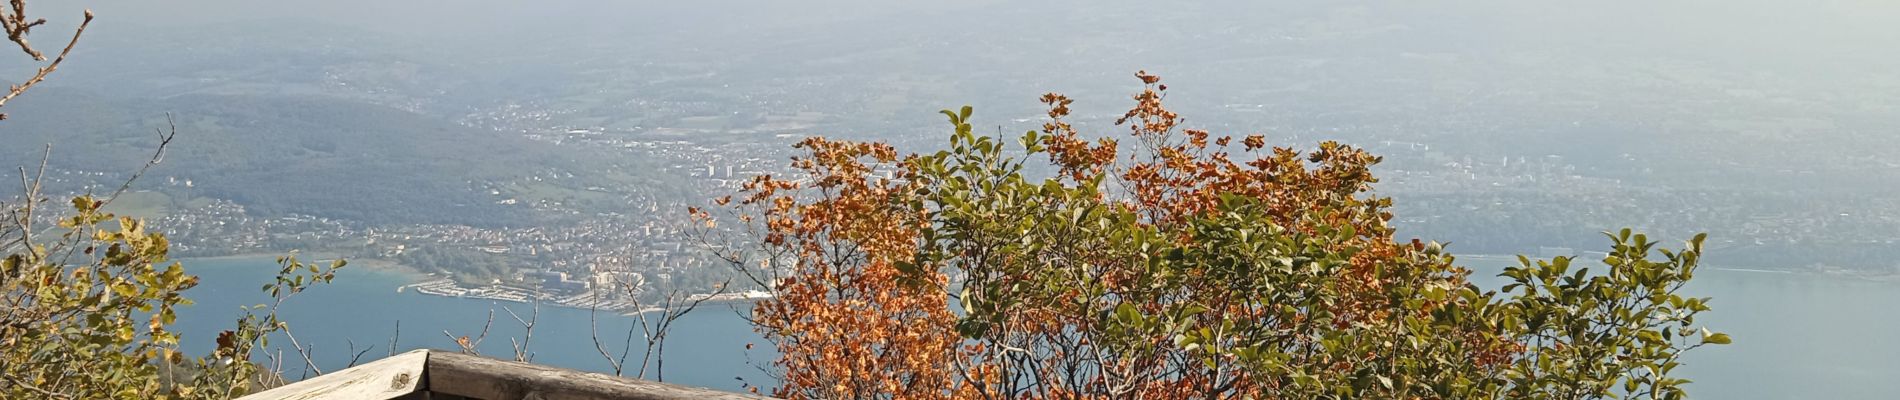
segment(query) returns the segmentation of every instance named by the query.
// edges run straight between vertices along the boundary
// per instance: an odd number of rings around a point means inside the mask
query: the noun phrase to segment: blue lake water
[[[1697,323],[1733,336],[1732,345],[1706,347],[1686,355],[1679,373],[1695,382],[1687,387],[1693,399],[1900,399],[1900,386],[1888,380],[1900,376],[1900,322],[1892,318],[1900,307],[1900,284],[1820,275],[1725,270],[1703,266],[1681,294],[1696,297],[1713,297],[1711,311],[1698,315]],[[1458,263],[1474,270],[1472,280],[1481,287],[1500,288],[1507,280],[1494,276],[1505,267],[1518,263],[1514,258],[1492,257],[1479,258],[1465,257]],[[1579,259],[1572,266],[1601,266],[1598,262]]]
[[[409,277],[394,272],[345,267],[331,285],[321,285],[292,297],[279,312],[281,318],[289,322],[299,341],[314,348],[316,365],[328,372],[348,365],[350,341],[359,349],[376,346],[363,360],[385,357],[391,337],[397,338],[397,352],[421,348],[458,349],[456,343],[442,332],[475,338],[493,309],[495,321],[479,350],[483,355],[504,359],[514,357],[509,338],[521,338],[525,330],[502,309],[506,306],[527,319],[534,307],[526,304],[422,295],[411,290],[396,294],[395,287],[408,283]],[[738,391],[747,383],[773,382],[755,366],[767,366],[776,356],[731,305],[707,305],[681,319],[666,344],[664,381]],[[258,290],[277,272],[273,258],[184,260],[187,270],[201,277],[200,285],[187,294],[196,304],[181,312],[176,326],[183,336],[183,348],[190,354],[206,354],[212,347],[217,332],[234,326],[243,306],[269,302],[268,296]],[[611,374],[612,366],[600,355],[590,334],[590,312],[578,309],[541,306],[529,349],[536,363]],[[636,319],[605,312],[596,315],[603,343],[617,355]],[[637,363],[643,347],[636,331],[630,362]],[[285,369],[293,379],[302,371],[300,362],[287,361]],[[394,336],[397,321],[401,321],[401,335]],[[273,346],[289,344],[280,338],[273,340]],[[760,344],[755,350],[745,350],[748,343]]]
[[[1733,335],[1734,345],[1705,348],[1688,356],[1680,372],[1696,382],[1689,386],[1692,397],[1712,399],[1852,399],[1900,398],[1900,386],[1885,380],[1900,376],[1900,323],[1891,318],[1900,306],[1900,284],[1818,276],[1702,269],[1685,293],[1691,296],[1713,296],[1712,308],[1698,322]],[[303,342],[315,346],[317,365],[331,371],[348,363],[349,340],[361,347],[376,346],[365,359],[383,356],[398,319],[403,327],[396,351],[420,348],[452,349],[457,346],[442,331],[471,336],[478,334],[491,309],[496,310],[495,324],[480,348],[483,354],[503,358],[512,357],[509,338],[519,338],[523,331],[500,307],[508,307],[526,317],[529,305],[394,292],[410,278],[394,272],[346,268],[334,282],[294,297],[281,312]],[[665,381],[737,391],[749,384],[771,387],[773,381],[757,367],[770,364],[775,354],[732,307],[721,305],[702,309],[681,320],[667,346]],[[185,349],[197,355],[208,351],[217,331],[232,326],[241,306],[267,302],[258,289],[276,270],[272,259],[186,260],[187,270],[201,276],[201,285],[189,294],[198,303],[181,313],[178,328],[185,336]],[[589,333],[590,314],[584,310],[543,307],[531,346],[535,362],[597,372],[612,371],[597,351]],[[1515,260],[1466,257],[1459,261],[1475,271],[1473,280],[1481,286],[1497,288],[1503,283],[1495,274]],[[633,318],[599,313],[600,334],[614,350],[621,346]],[[749,342],[760,345],[752,351],[744,349]],[[293,377],[302,369],[286,367]]]

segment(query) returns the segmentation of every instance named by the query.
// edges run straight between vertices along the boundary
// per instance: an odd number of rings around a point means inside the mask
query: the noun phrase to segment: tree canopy
[[[751,311],[757,329],[777,346],[782,384],[773,394],[789,398],[1531,398],[1683,398],[1686,380],[1672,376],[1684,351],[1730,340],[1693,324],[1709,300],[1679,295],[1701,258],[1701,235],[1673,251],[1629,230],[1608,234],[1612,251],[1594,268],[1568,258],[1522,261],[1502,274],[1514,283],[1499,290],[1479,289],[1441,244],[1395,238],[1389,199],[1372,193],[1372,168],[1381,158],[1349,145],[1326,141],[1309,151],[1269,146],[1262,134],[1236,138],[1183,127],[1183,118],[1163,106],[1167,87],[1145,71],[1135,105],[1116,122],[1128,135],[1089,140],[1067,121],[1073,100],[1057,93],[1044,96],[1049,121],[1013,140],[973,134],[971,107],[944,112],[953,128],[946,151],[904,155],[891,145],[810,138],[797,145],[805,154],[793,160],[794,177],[759,176],[715,210],[691,210],[705,225],[735,219],[761,233],[757,249],[728,248],[724,256],[777,295]]]

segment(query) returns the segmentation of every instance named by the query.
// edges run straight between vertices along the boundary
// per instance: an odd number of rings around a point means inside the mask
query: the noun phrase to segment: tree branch
[[[92,11],[88,9],[84,14],[84,18],[68,43],[56,58],[46,66],[39,68],[33,77],[18,85],[13,85],[5,96],[0,97],[0,106],[23,93],[29,88],[45,80],[47,76],[58,68],[64,61],[94,17]],[[22,13],[24,0],[14,0],[14,15],[10,16],[7,28],[10,40],[20,45],[26,52],[37,60],[44,60],[44,56],[30,47],[24,37],[29,28],[45,22],[43,19],[20,26],[20,22],[24,17]],[[0,112],[0,120],[4,120],[7,116]]]

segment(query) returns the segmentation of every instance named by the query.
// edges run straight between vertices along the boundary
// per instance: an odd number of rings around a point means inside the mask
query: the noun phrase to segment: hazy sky
[[[1421,30],[1472,33],[1471,39],[1506,44],[1567,44],[1597,42],[1642,51],[1674,52],[1737,60],[1774,60],[1839,67],[1846,63],[1894,63],[1900,54],[1890,48],[1900,41],[1900,2],[1877,0],[1726,0],[1561,2],[1557,1],[1345,2],[1240,2],[1187,4],[1113,1],[1023,2],[890,2],[855,0],[797,1],[640,1],[562,0],[528,1],[470,0],[436,1],[368,0],[286,1],[220,0],[182,1],[104,0],[34,3],[35,9],[58,25],[68,23],[75,9],[89,6],[100,13],[102,26],[167,25],[181,29],[251,20],[300,19],[395,33],[420,39],[468,43],[515,37],[567,37],[574,34],[593,35],[600,40],[638,40],[646,33],[766,29],[826,23],[891,24],[901,27],[918,19],[967,19],[972,29],[1010,29],[982,23],[985,15],[1022,12],[1046,15],[1048,24],[1089,24],[1064,17],[1078,9],[1114,9],[1204,12],[1210,18],[1254,18],[1265,26],[1313,9],[1348,10],[1363,4],[1365,17],[1375,22],[1403,24]],[[1172,28],[1164,26],[1126,26],[1131,31]]]
[[[1356,2],[1254,1],[1168,3],[1127,1],[945,2],[712,0],[708,1],[500,0],[168,1],[100,0],[34,3],[33,13],[53,21],[33,36],[43,47],[58,42],[83,6],[100,14],[74,66],[52,85],[91,84],[116,90],[127,80],[156,96],[192,90],[184,76],[217,68],[195,79],[212,80],[274,76],[255,88],[321,76],[300,66],[406,71],[401,63],[425,65],[409,82],[459,98],[581,99],[597,102],[573,107],[600,109],[628,98],[699,85],[694,90],[808,102],[801,90],[833,92],[834,97],[878,96],[883,89],[900,102],[865,114],[866,102],[810,102],[830,113],[901,126],[930,127],[937,108],[971,103],[1013,119],[1034,116],[1034,97],[1049,90],[1076,95],[1091,111],[1096,101],[1124,99],[1134,70],[1153,70],[1167,77],[1190,107],[1286,100],[1313,106],[1289,112],[1318,117],[1333,109],[1416,121],[1460,113],[1482,121],[1525,120],[1554,125],[1577,122],[1701,124],[1712,118],[1763,115],[1792,120],[1780,126],[1831,126],[1803,137],[1767,138],[1751,147],[1797,146],[1875,156],[1891,148],[1892,113],[1900,103],[1900,2],[1867,0],[1360,1]],[[621,84],[634,88],[587,100],[589,90]],[[0,59],[0,71],[32,71],[17,58]],[[1719,127],[1696,142],[1735,139]],[[1429,126],[1397,127],[1435,135]],[[1556,142],[1610,141],[1587,137]],[[1549,128],[1510,126],[1512,132]]]

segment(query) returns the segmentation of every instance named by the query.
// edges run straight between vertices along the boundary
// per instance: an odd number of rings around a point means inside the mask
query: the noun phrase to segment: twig
[[[270,376],[274,376],[280,381],[288,381],[284,377],[284,370],[283,361],[285,357],[283,356],[281,346],[272,359],[274,364]],[[245,377],[239,376],[234,376],[233,379],[241,381]],[[265,354],[269,354],[268,349]],[[238,383],[233,383],[234,387]],[[237,363],[242,361],[233,361]]]
[[[523,339],[517,343],[512,337],[510,338],[511,344],[515,352],[515,361],[522,362],[531,362],[532,356],[528,352],[531,340],[533,335],[535,324],[538,319],[539,301],[533,303],[533,310],[530,318],[525,321],[509,308],[504,306],[504,311],[508,312],[511,317],[524,326],[525,332]]]
[[[269,364],[268,373],[263,375],[267,376],[274,376],[283,381],[282,356],[281,346],[274,355],[268,348],[263,352]],[[235,374],[231,378],[233,382],[229,386],[235,388],[238,384],[238,382],[242,377]],[[239,362],[232,359],[225,359],[234,362]]]
[[[18,379],[10,375],[0,375],[0,379],[4,379],[11,385],[27,389],[37,393],[48,398],[58,398],[67,399],[72,398],[71,395],[53,392],[47,390],[33,385],[29,383]]]
[[[615,376],[620,376],[622,372],[622,362],[617,362],[611,355],[601,342],[598,330],[598,319],[597,314],[599,306],[599,288],[597,287],[590,290],[590,294],[591,300],[589,308],[590,326],[590,338],[595,346],[597,351],[610,365],[613,368]],[[627,334],[631,337],[631,331]]]
[[[646,338],[646,345],[641,363],[641,368],[637,377],[645,379],[649,360],[655,373],[653,380],[664,381],[664,350],[666,339],[675,321],[694,310],[703,303],[723,293],[730,286],[731,278],[715,286],[715,290],[696,299],[690,294],[676,288],[669,291],[661,309],[661,317],[650,325],[646,313],[640,313],[640,325]]]
[[[633,341],[634,330],[638,327],[644,326],[644,311],[636,295],[636,290],[630,288],[628,291],[635,312],[642,317],[641,325],[629,324],[623,345],[623,348],[618,363],[621,367],[616,373],[618,377],[624,369],[626,361],[630,354]]]
[[[36,61],[45,61],[44,55],[32,47],[24,37],[30,33],[31,28],[44,24],[46,20],[42,18],[31,22],[26,21],[27,16],[25,10],[25,0],[10,0],[11,9],[2,11],[11,11],[11,13],[0,12],[0,26],[4,27],[9,40],[17,44],[27,54]]]
[[[18,85],[13,85],[5,96],[0,98],[0,106],[23,93],[29,88],[45,80],[48,75],[57,69],[66,58],[94,17],[92,11],[88,9],[84,14],[84,19],[60,54],[47,66],[39,68],[33,77]],[[30,27],[44,23],[44,19],[23,25],[18,24],[24,17],[22,13],[24,0],[14,0],[14,15],[3,20],[9,20],[6,27],[9,35],[9,39],[20,45],[26,52],[37,60],[44,60],[44,56],[30,47],[24,36]],[[0,121],[6,118],[4,113],[0,113]]]
[[[305,363],[306,367],[304,375],[300,375],[300,380],[308,376],[312,371],[317,375],[323,375],[322,370],[315,366],[311,356],[314,348],[314,344],[307,348],[301,345],[286,324],[281,329]]]
[[[441,332],[461,347],[463,352],[470,355],[479,355],[476,349],[485,338],[492,324],[494,315],[492,307],[489,311],[487,319],[481,332],[472,342],[467,336],[457,337],[446,330]]]
[[[388,352],[387,356],[394,356],[397,346],[398,340],[400,336],[400,320],[396,320],[395,323],[394,333],[391,338],[388,347]]]
[[[35,248],[32,240],[33,230],[33,220],[35,206],[40,200],[40,191],[43,182],[45,169],[53,146],[47,143],[39,165],[38,174],[33,177],[29,183],[27,170],[23,167],[19,167],[22,188],[25,194],[24,214],[20,222],[22,238],[20,242],[31,257],[37,260],[44,256]]]
[[[345,339],[350,349],[354,354],[345,368],[353,367],[356,366],[361,357],[369,351],[374,349],[374,345],[370,346],[359,352],[355,350],[353,340]]]
[[[167,112],[168,131],[159,131],[155,129],[159,143],[150,159],[143,165],[111,195],[107,197],[101,205],[109,204],[130,188],[134,182],[144,175],[150,168],[162,162],[167,148],[177,134],[176,127],[172,114]]]

